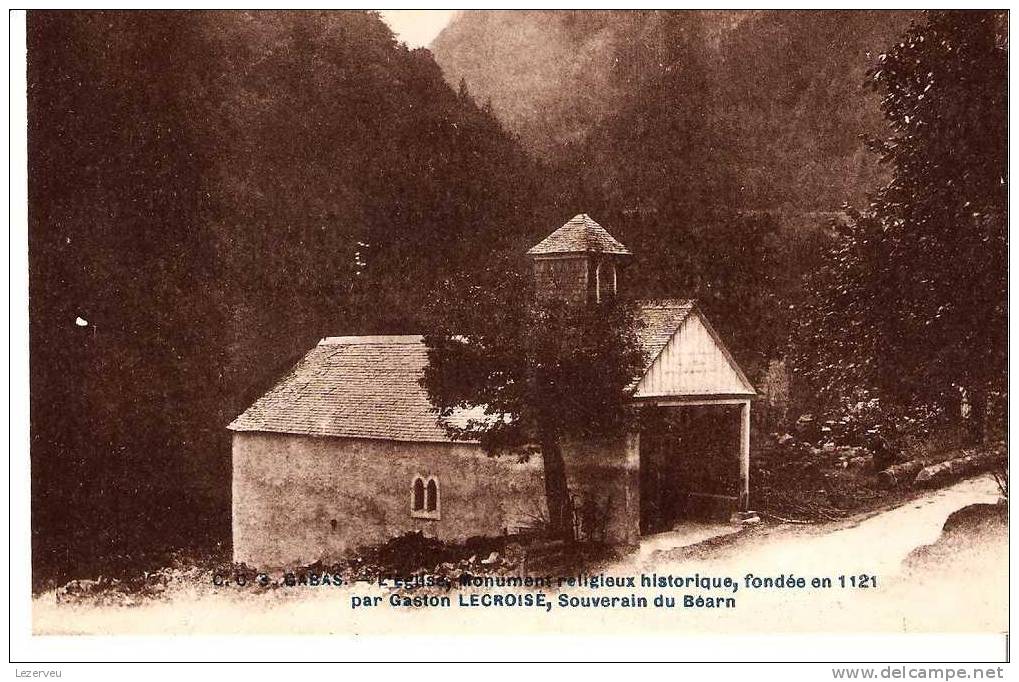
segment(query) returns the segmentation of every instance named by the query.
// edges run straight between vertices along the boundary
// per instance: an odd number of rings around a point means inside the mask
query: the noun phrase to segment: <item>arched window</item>
[[[437,478],[416,475],[412,482],[411,505],[410,515],[415,518],[436,520],[440,518],[441,506],[439,484]]]
[[[433,512],[437,511],[438,505],[438,486],[436,481],[434,478],[429,480],[426,489],[426,505],[425,507],[426,511]]]
[[[412,511],[420,511],[424,510],[425,504],[425,487],[422,478],[418,477],[413,481],[412,500]]]
[[[594,278],[594,286],[595,302],[598,303],[608,300],[617,296],[618,292],[618,277],[616,263],[610,260],[604,262],[599,260],[595,263]]]

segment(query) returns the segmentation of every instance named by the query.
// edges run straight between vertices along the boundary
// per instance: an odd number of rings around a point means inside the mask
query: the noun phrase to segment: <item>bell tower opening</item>
[[[595,260],[595,275],[594,290],[595,302],[598,303],[614,299],[618,294],[618,269],[616,261],[611,259],[599,258]]]
[[[578,214],[527,252],[532,259],[535,294],[539,300],[563,300],[569,303],[602,303],[613,299],[620,294],[620,266],[633,254],[587,214]]]

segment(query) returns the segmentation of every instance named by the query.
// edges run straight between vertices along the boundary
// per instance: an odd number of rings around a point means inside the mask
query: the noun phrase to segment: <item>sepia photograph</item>
[[[24,440],[12,435],[10,488],[26,496],[25,515],[12,505],[11,537],[24,535],[25,586],[12,579],[10,601],[25,602],[19,677],[103,655],[89,641],[119,646],[142,634],[187,647],[207,636],[329,635],[357,646],[387,637],[437,637],[434,649],[343,654],[363,660],[822,662],[814,678],[1003,679],[1009,655],[1008,346],[1008,9],[289,10],[183,9],[12,11],[11,63],[12,139],[21,134],[25,159],[10,158],[28,193],[11,192],[13,261],[26,260],[26,281],[10,284],[26,311],[23,391],[12,383],[11,404],[25,404]],[[152,654],[154,660],[301,661],[299,649],[260,651],[246,639],[211,654]],[[545,634],[578,638],[576,647],[541,652],[496,644]],[[774,637],[776,644],[734,650],[737,638]],[[634,649],[593,642],[633,636]],[[831,637],[831,646],[811,649],[805,636]],[[848,644],[868,635],[888,648]]]

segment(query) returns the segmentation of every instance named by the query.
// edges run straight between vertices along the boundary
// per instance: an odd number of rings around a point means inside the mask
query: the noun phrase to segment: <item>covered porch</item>
[[[647,305],[644,309],[643,342],[653,360],[631,394],[641,413],[638,444],[640,535],[674,530],[679,523],[740,521],[750,517],[750,441],[751,403],[756,396],[754,388],[696,303],[686,308]]]
[[[751,401],[749,397],[705,397],[697,396],[654,399],[643,401],[639,449],[640,534],[644,535],[703,525],[727,523],[735,516],[749,511],[749,458]]]
[[[681,530],[693,539],[701,532],[689,525],[701,521],[729,527],[730,520],[749,514],[750,405],[757,393],[694,301],[672,299],[640,303],[638,337],[647,361],[642,374],[628,387],[632,403],[643,415],[637,428],[621,438],[563,443],[563,456],[580,538],[632,546],[640,545],[643,534],[677,530],[677,524],[688,524]]]

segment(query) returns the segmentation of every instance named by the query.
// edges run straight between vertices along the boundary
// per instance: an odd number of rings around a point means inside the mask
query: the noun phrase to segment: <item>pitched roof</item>
[[[600,225],[586,214],[578,214],[528,251],[528,255],[544,255],[570,253],[586,253],[590,252],[625,255],[632,255],[631,251],[613,237]]]
[[[450,440],[434,412],[425,390],[418,382],[427,364],[426,348],[421,336],[397,336],[327,337],[311,350],[281,381],[229,425],[230,430],[289,433],[307,435],[417,441],[446,442]]]
[[[646,371],[665,347],[695,306],[695,301],[691,299],[661,299],[663,300],[638,302],[637,318],[641,325],[637,332],[638,342],[644,351],[645,359],[644,371]]]
[[[736,380],[742,386],[735,392],[741,395],[756,395],[752,385],[707,319],[697,308],[697,301],[690,299],[662,299],[662,300],[637,302],[637,320],[642,324],[637,332],[638,341],[644,352],[645,363],[639,376],[628,386],[628,390],[636,391],[644,378],[653,375],[653,366],[674,337],[683,338],[680,330],[692,315],[708,337],[723,363],[730,367]],[[697,395],[711,395],[718,387],[712,387],[710,376],[697,376]],[[669,362],[676,362],[675,357]]]

